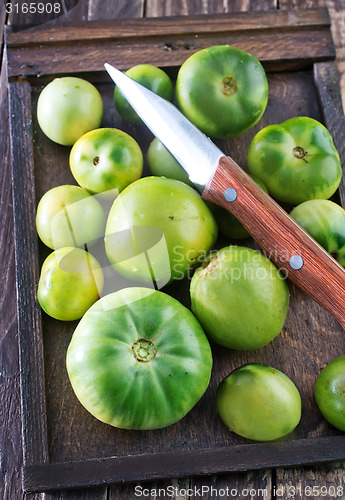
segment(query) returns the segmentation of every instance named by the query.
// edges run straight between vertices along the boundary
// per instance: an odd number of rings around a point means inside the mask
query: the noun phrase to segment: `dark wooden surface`
[[[1,472],[0,495],[4,498],[14,499],[22,497],[20,470],[21,470],[21,456],[18,355],[16,309],[11,187],[7,120],[6,72],[2,71],[1,78],[1,138],[0,149],[5,163],[2,177],[1,230],[1,269],[4,286],[2,295],[0,369],[1,410],[0,433]],[[241,490],[248,488],[256,489],[258,495],[253,494],[251,498],[263,498],[262,489],[267,492],[266,498],[274,498],[274,488],[291,486],[300,487],[301,495],[297,494],[295,498],[307,498],[304,488],[310,485],[319,487],[329,485],[337,487],[344,486],[344,464],[333,465],[320,467],[279,470],[275,472],[265,471],[178,480],[169,480],[157,483],[148,483],[147,488],[174,486],[178,488],[210,486],[217,488],[231,487],[237,489],[239,499]],[[75,9],[69,13],[69,20],[131,17],[172,15],[204,13],[221,13],[228,10],[276,9],[276,2],[232,2],[214,1],[202,2],[192,1],[182,2],[142,1],[111,2],[101,1],[85,2],[81,0]],[[291,354],[307,337],[309,344],[309,354],[313,362],[317,363],[318,354],[313,349],[313,334],[318,331],[326,341],[327,337],[333,338],[338,327],[328,319],[317,309],[309,308],[310,304],[299,291],[293,289],[293,300],[305,304],[306,314],[302,321],[291,311],[290,330],[294,330],[294,324],[299,333],[293,340],[283,336],[280,342],[287,345]],[[133,485],[125,485],[66,493],[62,492],[46,496],[46,498],[77,499],[105,498],[117,499],[135,498]],[[340,64],[344,59],[344,55],[341,25],[344,26],[344,6],[339,2],[328,2],[335,25],[333,35],[338,33],[337,46]],[[312,75],[303,75],[301,94],[296,96],[294,107],[288,111],[294,113],[307,112],[311,116],[318,118],[316,109],[308,109],[311,101],[304,95],[312,81]],[[280,102],[286,92],[297,87],[290,74],[280,74],[272,83],[273,93],[272,98],[276,103]],[[325,424],[315,415],[314,435],[320,435],[324,430]],[[322,79],[329,70],[328,66],[319,66],[316,77]],[[298,2],[280,2],[279,7],[284,8],[298,7]],[[234,151],[238,153],[238,161],[242,160],[239,143],[231,145]],[[301,2],[302,6],[315,6],[317,2]],[[327,92],[322,92],[321,99],[327,99]],[[308,385],[308,374],[306,370],[304,382]],[[3,13],[3,4],[1,4],[1,17],[5,17]],[[280,349],[283,364],[284,349]],[[26,17],[17,22],[29,21]],[[155,498],[164,498],[163,493]],[[212,498],[206,493],[203,498]],[[293,359],[290,364],[293,371]],[[332,498],[331,494],[323,498]],[[307,428],[303,431],[308,435]]]

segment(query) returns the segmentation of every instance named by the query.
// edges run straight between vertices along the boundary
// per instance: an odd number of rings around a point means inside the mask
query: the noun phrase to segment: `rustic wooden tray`
[[[69,149],[52,143],[41,133],[36,120],[36,102],[43,85],[57,75],[80,75],[96,83],[104,99],[105,111],[103,125],[123,128],[137,139],[145,152],[152,137],[144,127],[129,127],[118,116],[112,101],[113,85],[103,70],[103,62],[109,62],[123,69],[139,63],[151,63],[166,69],[173,77],[178,67],[192,52],[211,45],[228,43],[248,51],[260,59],[268,72],[270,91],[269,104],[263,117],[255,127],[237,138],[219,143],[223,150],[245,168],[247,150],[252,137],[261,127],[299,115],[307,115],[324,122],[330,131],[345,166],[345,124],[338,85],[328,13],[324,8],[290,12],[278,11],[192,17],[180,17],[96,22],[63,26],[59,24],[16,33],[7,32],[7,48],[10,106],[17,287],[21,378],[23,450],[24,457],[23,486],[25,492],[41,491],[122,482],[312,463],[345,459],[345,436],[327,424],[318,410],[313,397],[313,384],[322,367],[345,350],[344,332],[331,316],[291,284],[291,303],[287,321],[281,334],[265,348],[248,352],[237,352],[213,346],[214,368],[210,386],[203,398],[182,421],[165,429],[141,432],[116,429],[97,421],[78,403],[69,383],[65,367],[65,354],[76,323],[58,322],[41,313],[36,297],[40,266],[48,251],[38,240],[35,229],[36,201],[51,187],[65,183],[74,183],[68,168]],[[302,420],[296,430],[287,438],[271,443],[255,443],[230,433],[217,415],[214,402],[215,390],[221,379],[238,365],[254,361],[270,364],[283,371],[294,380],[301,393],[303,404]],[[188,283],[181,282],[165,291],[185,300]],[[345,207],[345,185],[343,180],[335,199]],[[231,242],[219,241],[220,246]]]

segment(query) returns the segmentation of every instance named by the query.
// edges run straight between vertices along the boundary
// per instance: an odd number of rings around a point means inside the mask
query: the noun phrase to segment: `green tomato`
[[[249,237],[250,235],[248,232],[235,216],[226,210],[222,207],[214,205],[213,213],[214,213],[219,229],[224,236],[231,239],[244,239]],[[263,182],[259,179],[253,175],[253,179],[261,188],[261,189],[268,193],[267,189]]]
[[[169,76],[161,69],[155,66],[148,64],[141,64],[133,67],[126,71],[125,74],[137,82],[163,98],[169,101],[173,100],[174,91],[172,82]],[[114,96],[115,105],[119,114],[127,121],[133,124],[137,124],[141,123],[141,119],[128,102],[118,87],[115,87]]]
[[[309,200],[299,205],[292,210],[290,214],[293,219],[299,224],[328,252],[345,268],[345,210],[340,206],[329,200]]]
[[[268,441],[278,439],[292,432],[299,423],[301,416],[301,399],[298,389],[290,379],[279,370],[263,364],[252,363],[241,366],[224,379],[218,387],[216,396],[217,408],[221,418],[230,430],[245,438],[260,441]]]
[[[46,259],[43,264],[39,281],[37,297],[42,309],[49,315],[56,319],[64,321],[70,321],[80,319],[95,301],[97,301],[102,290],[104,281],[103,272],[97,260],[90,253],[78,248],[68,247],[66,248],[61,248],[51,253]]]
[[[222,139],[238,135],[253,126],[260,119],[266,108],[268,97],[268,84],[265,72],[261,64],[254,56],[240,49],[227,45],[220,45],[207,48],[196,52],[183,63],[179,70],[176,85],[176,95],[178,105],[187,118],[191,121],[205,133],[211,137]]]
[[[210,379],[212,364],[211,349],[202,328],[190,311],[173,298],[161,292],[135,287],[124,289],[105,296],[92,306],[79,323],[73,335],[67,354],[67,370],[74,391],[81,404],[93,415],[101,421],[120,428],[139,430],[161,428],[173,424],[185,416],[199,400],[207,389]]]
[[[119,273],[127,278],[142,281],[149,283],[156,282],[160,287],[174,279],[181,279],[185,277],[190,267],[199,263],[206,255],[215,242],[217,235],[217,225],[211,212],[198,193],[188,185],[176,180],[153,176],[143,178],[133,183],[124,190],[114,202],[109,214],[106,226],[105,239],[105,249],[110,262]]]
[[[261,179],[267,187],[270,194],[279,201],[295,204],[301,203],[310,199],[327,199],[331,197],[339,186],[342,174],[339,156],[328,131],[320,122],[308,117],[297,117],[290,119],[279,125],[269,125],[257,133],[251,142],[248,153],[248,165],[251,173]]]
[[[52,249],[71,246],[89,246],[104,234],[105,218],[104,210],[99,202],[85,190],[79,186],[69,185],[62,185],[51,189],[43,195],[37,207],[36,224],[38,235],[45,245]]]
[[[140,148],[137,142],[128,134],[120,130],[113,128],[103,128],[91,131],[79,138],[72,148],[69,159],[71,171],[74,177],[79,184],[93,194],[109,192],[113,198],[128,185],[141,177],[143,168],[143,156]]]
[[[341,355],[332,361],[322,370],[315,383],[315,396],[317,404],[324,418],[335,427],[341,431],[345,431],[345,355]]]
[[[37,107],[37,114],[38,122],[42,130],[47,137],[58,144],[69,146],[73,145],[77,139],[87,132],[99,127],[101,123],[103,115],[103,104],[102,99],[97,89],[89,82],[79,78],[71,77],[63,77],[61,78],[56,78],[43,89],[39,97]]]
[[[223,346],[234,349],[255,349],[264,346],[279,334],[285,322],[289,305],[289,292],[287,284],[283,276],[272,262],[259,252],[250,248],[235,246],[230,246],[222,249],[209,257],[195,273],[192,279],[190,288],[192,309],[210,339]]]
[[[157,138],[154,138],[148,149],[147,158],[148,167],[152,175],[158,176],[162,176],[178,180],[194,187],[187,174],[176,159],[174,157]]]

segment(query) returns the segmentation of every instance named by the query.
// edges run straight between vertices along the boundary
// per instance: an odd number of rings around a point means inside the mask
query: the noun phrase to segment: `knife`
[[[172,104],[141,85],[109,64],[105,64],[105,68],[114,82],[134,109],[156,137],[160,140],[181,165],[205,201],[211,202],[223,207],[237,217],[265,253],[288,278],[335,317],[345,329],[345,269],[300,226],[229,157],[224,154],[214,143],[195,126]]]

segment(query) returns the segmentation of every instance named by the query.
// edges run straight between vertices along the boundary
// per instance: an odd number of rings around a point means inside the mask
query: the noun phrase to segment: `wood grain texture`
[[[336,51],[336,60],[339,76],[339,80],[343,104],[343,108],[345,108],[345,5],[344,0],[310,0],[306,1],[302,0],[280,0],[279,4],[281,9],[289,10],[302,7],[303,8],[307,8],[319,6],[320,7],[327,7],[330,14],[331,22],[331,28]]]
[[[169,16],[178,14],[189,15],[201,14],[220,13],[258,11],[265,11],[272,10],[277,8],[277,0],[226,0],[222,1],[214,0],[209,0],[205,2],[198,0],[168,0],[164,1],[158,0],[148,0],[145,13],[147,17]]]
[[[233,448],[229,446],[189,451],[178,450],[167,453],[142,454],[120,457],[113,457],[76,462],[54,463],[25,467],[23,479],[24,490],[28,492],[37,491],[55,490],[59,487],[66,487],[73,488],[100,484],[119,483],[152,479],[161,479],[167,477],[182,477],[192,475],[206,475],[229,471],[233,472],[269,468],[284,465],[289,466],[293,463],[296,465],[313,463],[317,456],[319,463],[326,462],[331,462],[344,457],[345,436],[338,436],[336,440],[334,437],[293,441],[280,441],[264,443],[247,443]]]
[[[228,43],[248,51],[261,60],[267,69],[283,69],[310,66],[313,62],[333,59],[335,55],[331,38],[327,11],[322,10],[299,14],[296,10],[293,16],[275,11],[265,13],[255,12],[251,21],[243,13],[224,15],[214,15],[208,20],[203,16],[194,18],[188,16],[153,19],[122,21],[106,21],[104,26],[97,23],[59,28],[53,34],[51,30],[41,29],[34,34],[28,32],[7,34],[9,69],[9,77],[13,79],[16,75],[39,76],[55,73],[103,72],[105,60],[123,70],[137,64],[149,61],[153,64],[163,67],[179,66],[189,55],[207,46]]]
[[[14,498],[21,489],[21,467],[22,463],[21,452],[21,422],[19,376],[18,356],[15,266],[13,241],[14,239],[13,228],[12,182],[9,141],[5,139],[9,136],[7,83],[6,79],[6,72],[2,71],[0,77],[0,106],[2,119],[0,123],[0,155],[2,159],[2,173],[0,179],[0,270],[2,281],[2,287],[0,297],[0,385],[0,461],[1,465],[0,476],[0,498],[7,499]]]
[[[28,391],[22,391],[21,403],[22,407],[22,428],[24,451],[24,464],[45,463],[48,459],[45,395],[41,317],[41,312],[36,297],[36,288],[39,276],[38,261],[34,256],[38,254],[34,212],[28,207],[36,206],[32,166],[33,162],[32,142],[30,85],[26,84],[11,84],[9,93],[11,124],[10,130],[11,142],[12,182],[16,187],[13,193],[13,201],[16,253],[17,310],[19,331],[26,335],[31,335],[26,340],[24,335],[19,335],[19,350],[21,381],[22,387],[27,387]],[[27,258],[21,258],[24,247],[27,252]]]
[[[314,75],[315,83],[322,109],[324,110],[323,119],[326,126],[334,139],[334,143],[340,157],[341,165],[345,165],[345,121],[341,95],[338,82],[338,76],[335,62],[330,62],[326,63],[314,64]],[[339,194],[342,205],[345,206],[345,176],[343,176],[339,189]]]
[[[40,29],[28,30],[17,33],[9,34],[7,38],[7,47],[22,47],[38,43],[46,43],[51,45],[58,42],[72,42],[92,40],[92,41],[103,40],[113,37],[118,39],[136,36],[151,36],[178,34],[212,33],[216,30],[220,33],[225,33],[270,28],[277,30],[301,26],[310,28],[317,27],[330,27],[330,21],[327,9],[310,9],[306,12],[302,9],[294,11],[292,15],[287,11],[253,12],[249,18],[245,13],[234,13],[230,16],[209,13],[208,17],[197,15],[182,16],[174,16],[159,18],[144,18],[139,21],[134,17],[139,17],[140,9],[142,9],[142,3],[137,2],[135,11],[136,15],[123,22],[117,22],[118,17],[106,16],[104,9],[98,10],[98,6],[94,3],[89,6],[89,15],[93,12],[92,21],[87,24],[71,23],[48,27],[43,25]],[[107,22],[98,23],[96,12],[103,14]],[[119,9],[119,4],[114,4],[111,10]]]

